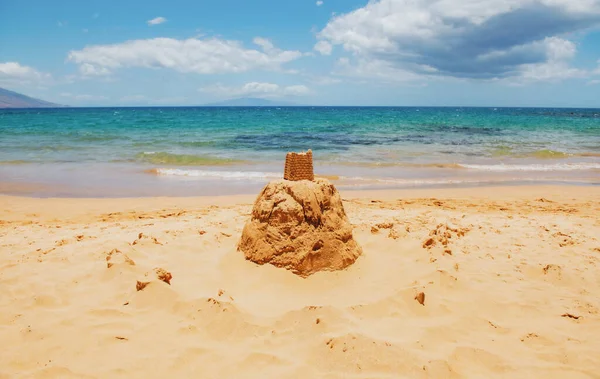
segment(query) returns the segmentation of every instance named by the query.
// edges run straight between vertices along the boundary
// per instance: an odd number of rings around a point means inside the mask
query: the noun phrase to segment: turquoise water
[[[364,188],[530,182],[560,182],[596,184],[600,181],[600,109],[462,108],[280,107],[235,108],[181,107],[177,108],[88,108],[29,110],[0,110],[0,182],[10,183],[11,191],[26,191],[39,195],[91,196],[188,195],[251,192],[273,178],[280,177],[286,152],[313,149],[316,174],[336,176],[339,187]]]

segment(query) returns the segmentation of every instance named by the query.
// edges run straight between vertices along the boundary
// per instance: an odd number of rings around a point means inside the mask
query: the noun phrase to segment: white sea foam
[[[186,169],[164,168],[159,168],[154,170],[155,174],[160,176],[175,177],[205,178],[239,180],[269,180],[282,178],[282,174],[273,172],[239,171],[224,171],[202,170]],[[416,185],[455,184],[473,182],[479,182],[479,180],[467,181],[463,180],[433,179],[428,180],[420,179],[386,178],[352,177],[345,177],[341,176],[337,178],[342,184],[351,185],[361,185],[358,183],[371,184],[393,184]]]
[[[368,178],[355,177],[351,178],[339,178],[348,180],[339,184],[345,186],[359,188],[368,188],[373,185],[402,186],[410,187],[431,186],[462,185],[500,185],[508,183],[528,182],[531,183],[555,182],[574,183],[587,184],[592,183],[588,180],[584,180],[574,179],[564,180],[548,178],[534,178],[512,177],[493,178],[489,177],[473,179],[411,179],[389,178]]]
[[[498,183],[524,180],[521,176],[509,178],[505,177],[499,178],[490,177],[478,178],[405,178],[383,177],[361,177],[339,176],[336,181],[340,185],[351,187],[369,185],[404,185],[408,186],[431,185],[475,184],[480,183]],[[245,171],[227,171],[169,168],[158,168],[151,171],[157,175],[167,177],[182,177],[193,179],[214,179],[244,181],[266,181],[282,178],[282,174],[277,172]],[[559,163],[561,164],[499,165],[485,165],[465,164],[461,165],[468,169],[479,170],[487,172],[517,172],[536,171],[540,172],[563,171],[600,169],[600,163]],[[530,178],[527,180],[540,181],[551,180],[546,178]]]
[[[458,184],[476,184],[481,183],[504,182],[522,180],[522,178],[505,178],[494,180],[488,178],[470,179],[418,179],[388,178],[390,177],[382,178],[350,177],[346,178],[341,176],[340,179],[352,183],[357,183],[354,185],[364,185],[359,183],[363,182],[366,184],[373,183],[395,185],[435,185]]]
[[[529,164],[527,165],[523,164],[519,165],[507,164],[485,165],[475,164],[461,164],[464,168],[478,170],[502,172],[513,171],[541,171],[545,172],[552,171],[563,171],[586,170],[600,169],[600,163],[587,162],[583,163],[567,163],[545,164]]]
[[[204,170],[165,168],[159,168],[155,170],[155,174],[162,176],[196,177],[201,178],[210,178],[233,179],[241,180],[248,179],[265,179],[278,178],[282,176],[280,173],[248,171],[222,171]]]

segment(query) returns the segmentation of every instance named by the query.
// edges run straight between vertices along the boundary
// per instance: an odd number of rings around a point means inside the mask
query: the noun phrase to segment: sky
[[[0,0],[0,87],[52,102],[77,106],[152,106],[200,105],[239,97],[255,97],[311,105],[460,106],[501,106],[600,107],[600,0],[293,0],[145,1],[135,0]]]

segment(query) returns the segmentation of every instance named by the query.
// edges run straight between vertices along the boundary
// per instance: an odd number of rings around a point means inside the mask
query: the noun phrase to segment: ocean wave
[[[169,168],[154,168],[145,172],[160,176],[190,177],[203,178],[240,179],[238,180],[250,179],[273,179],[282,177],[282,173],[247,171],[224,171],[202,170],[193,170]]]
[[[7,160],[5,161],[0,161],[0,165],[20,165],[32,163],[31,161],[21,160]]]
[[[126,140],[130,140],[131,138],[127,136],[116,135],[96,134],[78,134],[74,133],[66,136],[74,140],[82,142],[101,142],[105,141]]]
[[[567,153],[563,152],[546,149],[543,149],[520,155],[517,155],[517,157],[530,157],[540,159],[556,159],[567,158],[573,156],[574,154]]]
[[[388,167],[394,167],[417,168],[436,168],[457,169],[461,169],[465,168],[460,164],[456,163],[418,163],[396,162],[358,162],[336,161],[324,161],[323,164],[346,166],[366,167],[370,167],[374,168],[379,167],[383,168]]]
[[[504,146],[500,146],[492,151],[491,153],[493,157],[501,157],[524,158],[549,159],[561,159],[575,157],[600,157],[600,153],[594,152],[586,152],[580,153],[574,152],[574,153],[558,151],[547,149],[533,151],[522,153],[524,152],[515,152],[512,147]]]
[[[545,164],[494,164],[490,165],[472,164],[461,164],[464,168],[478,170],[502,172],[513,171],[563,171],[586,170],[600,169],[600,163],[590,163],[587,162],[583,163],[567,163]]]
[[[517,183],[521,182],[534,183],[542,183],[546,182],[550,183],[557,182],[587,184],[592,182],[588,179],[572,179],[564,180],[553,178],[538,178],[508,177],[492,178],[486,177],[471,179],[464,178],[448,179],[444,178],[432,179],[420,179],[416,178],[412,179],[396,178],[377,178],[355,177],[347,177],[339,186],[360,188],[363,187],[367,188],[372,185],[417,187],[422,186],[468,185],[501,185],[507,183]]]
[[[216,141],[210,140],[208,141],[185,141],[177,142],[178,145],[188,147],[209,147],[218,146],[220,141]]]
[[[199,179],[247,180],[263,181],[277,179],[282,179],[282,174],[274,172],[240,171],[223,171],[165,168],[157,168],[145,171],[156,176],[174,177],[185,177]],[[333,181],[339,181],[339,185],[352,187],[366,185],[437,185],[450,184],[473,183],[482,183],[489,180],[476,179],[472,180],[466,179],[415,179],[380,177],[352,177],[319,175],[315,174],[315,177],[326,178]],[[506,179],[501,181],[507,181]]]
[[[568,153],[546,149],[532,151],[526,152],[515,152],[512,147],[506,146],[500,146],[491,151],[491,155],[494,157],[501,157],[524,158],[551,159],[555,159],[568,158],[573,156],[577,154]]]
[[[177,154],[162,152],[143,152],[136,155],[136,160],[154,164],[168,164],[184,166],[213,166],[228,165],[244,163],[244,161],[227,158],[222,158],[213,156],[205,155]]]
[[[277,172],[243,171],[230,171],[187,169],[172,168],[156,168],[145,171],[148,173],[159,176],[172,177],[184,177],[201,179],[205,178],[233,180],[258,180],[260,181],[278,179],[282,179],[282,174]],[[334,175],[328,176],[315,174],[315,177],[321,177],[341,182],[339,184],[362,183],[367,183],[421,185],[454,184],[488,182],[491,178],[466,179],[462,178],[450,179],[412,179],[385,177],[362,177],[340,176]],[[489,165],[467,164],[461,166],[466,169],[495,172],[536,171],[540,172],[561,171],[584,170],[591,170],[600,169],[600,163],[577,163],[575,164],[559,164],[543,165],[539,164],[523,165]],[[523,180],[523,178],[515,178],[514,180]],[[499,181],[507,181],[506,177]]]
[[[566,163],[542,164],[478,164],[456,163],[417,163],[395,162],[323,162],[332,165],[380,168],[393,167],[412,169],[439,169],[462,170],[466,169],[503,172],[510,171],[560,171],[589,170],[600,169],[600,163],[594,162]],[[595,155],[586,155],[586,157],[595,157]]]
[[[384,178],[351,177],[350,177],[342,178],[346,181],[345,185],[354,186],[361,186],[371,184],[394,185],[416,186],[423,185],[439,185],[462,184],[474,184],[495,183],[499,183],[523,180],[522,178],[505,178],[492,180],[488,178],[470,179],[424,179]]]
[[[247,171],[227,171],[205,170],[186,169],[168,168],[156,168],[144,171],[153,175],[164,176],[207,178],[238,179],[282,179],[283,173],[271,172]],[[315,178],[324,178],[330,180],[339,180],[344,178],[337,175],[323,175],[315,174]]]

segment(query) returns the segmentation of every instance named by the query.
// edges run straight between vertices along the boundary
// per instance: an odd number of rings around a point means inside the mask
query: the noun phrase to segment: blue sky
[[[78,106],[198,105],[236,97],[257,97],[320,105],[385,105],[570,106],[600,107],[600,0],[405,0],[349,1],[333,0],[245,1],[241,0],[199,1],[89,1],[1,0],[0,5],[0,86],[49,101]]]

